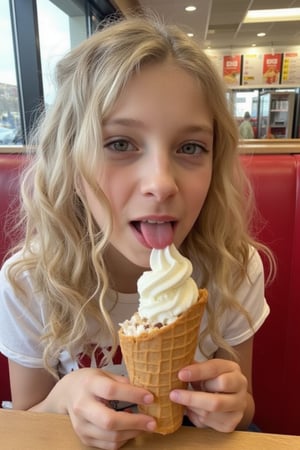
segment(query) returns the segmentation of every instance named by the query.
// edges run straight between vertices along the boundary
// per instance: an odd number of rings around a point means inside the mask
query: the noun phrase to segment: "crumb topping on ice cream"
[[[154,328],[159,328],[173,322],[184,312],[197,302],[199,294],[198,288],[195,282],[191,277],[192,271],[192,265],[190,261],[178,252],[174,244],[162,249],[153,249],[150,258],[151,271],[145,271],[139,279],[137,285],[139,296],[139,305],[138,312],[133,315],[131,319],[125,321],[121,326],[124,334],[133,336],[137,336]]]

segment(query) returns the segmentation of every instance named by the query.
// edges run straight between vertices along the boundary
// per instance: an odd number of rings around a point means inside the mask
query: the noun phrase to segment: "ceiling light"
[[[244,21],[242,22],[246,23],[273,22],[300,21],[300,8],[283,8],[281,9],[271,9],[253,10],[249,10],[246,15]]]
[[[191,5],[192,6],[189,6],[185,7],[185,11],[190,12],[192,12],[196,10],[197,8],[196,7]]]
[[[262,37],[266,36],[266,33],[262,32],[258,33],[257,32],[257,37]]]
[[[188,38],[189,37],[193,37],[194,35],[194,33],[187,33]]]

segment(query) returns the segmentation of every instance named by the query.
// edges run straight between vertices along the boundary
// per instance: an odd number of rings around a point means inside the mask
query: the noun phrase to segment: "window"
[[[24,144],[28,143],[29,134],[42,109],[52,103],[55,94],[54,71],[57,62],[72,48],[76,46],[94,32],[101,21],[108,15],[114,13],[116,9],[109,0],[0,0],[1,4],[0,13],[0,145]]]
[[[44,98],[46,106],[52,103],[55,92],[54,77],[54,71],[56,64],[62,57],[66,53],[87,37],[86,20],[84,6],[78,6],[79,3],[71,0],[63,2],[55,0],[38,0],[37,4],[38,24],[40,48]],[[49,32],[49,24],[51,24],[51,32]],[[55,3],[60,4],[59,8]]]
[[[23,144],[20,122],[20,114],[18,94],[14,56],[12,34],[10,17],[9,0],[2,0],[0,11],[0,145]]]

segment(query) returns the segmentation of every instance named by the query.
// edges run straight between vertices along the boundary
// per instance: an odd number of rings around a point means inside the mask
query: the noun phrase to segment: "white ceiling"
[[[300,46],[300,21],[286,22],[251,24],[243,24],[242,21],[249,9],[266,9],[277,8],[300,7],[300,0],[138,0],[141,6],[155,11],[169,23],[176,23],[182,27],[188,32],[193,32],[196,39],[202,42],[204,47],[211,46],[212,49],[249,47],[253,44],[260,46],[269,46],[275,49],[279,46],[287,47],[296,45]],[[184,10],[184,6],[193,5],[198,8],[194,13],[189,13]],[[260,32],[265,32],[267,36],[259,38],[255,35]]]

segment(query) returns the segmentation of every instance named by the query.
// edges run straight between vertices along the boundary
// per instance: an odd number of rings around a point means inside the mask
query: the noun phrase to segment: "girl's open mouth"
[[[174,237],[174,233],[176,221],[143,220],[141,221],[132,221],[131,223],[137,232],[141,234],[144,240],[150,248],[155,248],[160,249],[172,244]]]

